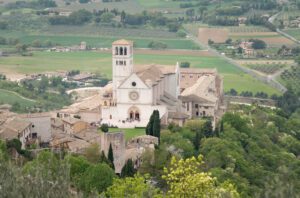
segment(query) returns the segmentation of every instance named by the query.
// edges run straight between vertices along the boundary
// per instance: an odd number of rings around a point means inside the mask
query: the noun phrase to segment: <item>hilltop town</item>
[[[249,1],[231,0],[160,0],[0,0],[0,198],[21,197],[77,198],[88,197],[119,198],[163,198],[191,197],[224,198],[280,197],[299,198],[300,191],[300,0],[253,0]]]

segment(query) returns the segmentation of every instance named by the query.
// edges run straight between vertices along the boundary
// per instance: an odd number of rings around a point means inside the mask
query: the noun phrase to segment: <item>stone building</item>
[[[159,111],[162,125],[172,121],[182,124],[188,115],[190,118],[202,115],[205,110],[193,113],[187,110],[186,104],[197,103],[200,108],[204,108],[208,107],[207,101],[199,100],[194,101],[195,98],[187,97],[187,92],[181,97],[185,89],[189,88],[189,94],[199,94],[192,91],[196,92],[199,90],[190,87],[196,86],[201,87],[201,91],[204,91],[210,94],[209,100],[215,100],[209,105],[214,105],[214,111],[207,110],[209,116],[215,117],[222,101],[223,91],[223,81],[215,69],[196,69],[194,68],[180,69],[178,65],[173,66],[151,65],[134,67],[133,62],[133,42],[125,40],[118,40],[113,43],[112,48],[113,57],[112,61],[113,73],[113,82],[107,86],[112,87],[101,97],[104,102],[101,108],[101,121],[110,125],[122,128],[145,127],[154,109]],[[184,98],[184,105],[182,102],[181,98]],[[201,93],[203,98],[204,93]],[[213,118],[214,121],[218,119]]]

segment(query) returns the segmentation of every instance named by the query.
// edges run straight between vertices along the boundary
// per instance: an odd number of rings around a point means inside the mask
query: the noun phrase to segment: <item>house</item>
[[[30,114],[25,114],[19,115],[20,118],[27,121],[32,123],[32,131],[31,129],[32,138],[38,138],[41,144],[42,143],[49,143],[51,139],[52,134],[51,127],[51,114],[49,113],[34,113]]]
[[[78,133],[86,129],[87,129],[89,124],[79,119],[71,117],[67,117],[62,119],[63,127],[63,131],[68,134],[73,134]]]
[[[22,144],[22,149],[25,149],[26,145],[31,143],[31,140],[35,138],[33,137],[32,136],[32,131],[33,125],[31,122],[17,118],[13,118],[12,120],[8,121],[0,127],[0,139],[6,140],[19,139]]]

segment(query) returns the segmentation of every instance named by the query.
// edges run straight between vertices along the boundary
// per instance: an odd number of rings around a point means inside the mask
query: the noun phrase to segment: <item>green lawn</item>
[[[34,102],[32,102],[28,100],[24,99],[20,97],[16,94],[9,92],[5,90],[0,90],[0,104],[8,104],[12,105],[17,102],[18,103],[23,107],[30,107],[34,105]]]
[[[111,77],[111,54],[102,52],[69,52],[65,53],[49,52],[35,52],[32,57],[14,56],[0,58],[0,73],[2,69],[8,71],[24,73],[30,73],[50,71],[78,69],[82,71],[86,71],[104,74],[108,77]],[[224,89],[227,91],[234,87],[238,92],[245,91],[250,91],[254,92],[263,91],[269,94],[278,93],[276,90],[264,84],[248,75],[243,73],[241,70],[217,57],[211,57],[187,55],[177,56],[179,55],[166,55],[134,54],[134,64],[150,64],[152,63],[170,65],[174,65],[178,62],[182,62],[187,61],[191,63],[191,67],[204,68],[216,68],[224,78]]]
[[[115,128],[111,128],[110,127],[109,132],[118,132],[123,131],[125,134],[125,139],[128,140],[135,137],[143,135],[145,135],[145,129],[143,128],[135,128],[123,129]]]
[[[159,9],[164,8],[179,8],[179,4],[183,2],[170,1],[166,0],[136,0],[139,4],[145,8],[149,9],[153,9],[155,8]]]

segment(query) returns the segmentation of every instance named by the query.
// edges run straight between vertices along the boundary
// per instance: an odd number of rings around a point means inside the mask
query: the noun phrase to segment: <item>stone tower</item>
[[[123,40],[118,40],[112,43],[112,54],[113,80],[113,98],[116,99],[116,90],[123,80],[133,73],[133,42],[122,39]]]

